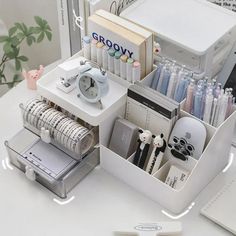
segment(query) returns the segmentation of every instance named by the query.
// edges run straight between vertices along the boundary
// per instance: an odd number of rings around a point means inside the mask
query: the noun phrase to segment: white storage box
[[[186,65],[187,68],[191,70],[200,78],[204,76],[213,77],[221,70],[230,51],[236,39],[236,15],[232,12],[222,8],[204,0],[182,0],[178,1],[172,0],[139,0],[123,11],[121,16],[150,30],[155,34],[155,40],[161,45],[161,51],[160,55],[176,61],[180,64]]]
[[[109,73],[110,81],[115,86],[111,89],[117,93],[119,91],[122,95],[114,100],[111,95],[110,105],[102,111],[97,110],[98,114],[98,118],[92,115],[96,109],[90,104],[86,104],[87,111],[80,109],[85,105],[80,101],[76,103],[68,96],[74,96],[75,92],[67,94],[61,92],[59,97],[59,92],[54,89],[55,78],[53,78],[54,70],[40,80],[38,82],[39,94],[49,99],[53,99],[54,102],[76,115],[80,114],[86,119],[93,123],[95,122],[99,129],[100,161],[102,167],[110,173],[144,194],[161,204],[165,208],[176,213],[180,212],[191,203],[197,195],[227,164],[230,150],[234,124],[236,117],[236,111],[217,129],[203,122],[207,130],[207,137],[206,146],[199,160],[190,158],[188,162],[183,164],[180,160],[167,160],[163,166],[152,176],[131,163],[133,156],[126,160],[107,148],[109,144],[109,142],[115,121],[118,117],[124,117],[125,113],[126,99],[127,89],[117,83],[127,85],[121,78]],[[178,190],[173,189],[163,182],[168,172],[170,166],[173,162],[183,166],[190,171],[190,175],[182,188]],[[141,83],[149,84],[154,72],[151,72]],[[182,110],[180,116],[192,116]],[[74,58],[79,56],[81,53],[74,55]],[[48,84],[51,89],[48,89]]]

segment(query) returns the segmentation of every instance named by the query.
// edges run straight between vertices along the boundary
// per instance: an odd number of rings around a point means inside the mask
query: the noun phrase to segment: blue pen
[[[198,91],[197,89],[194,99],[193,115],[200,119],[202,115],[202,91],[200,87],[198,87]]]
[[[156,90],[159,80],[163,66],[163,64],[159,63],[157,67],[157,69],[154,75],[151,86],[152,89]]]
[[[168,87],[171,74],[170,70],[168,67],[164,72],[164,73],[161,86],[160,90],[160,94],[161,93],[165,95],[167,94],[167,91]]]

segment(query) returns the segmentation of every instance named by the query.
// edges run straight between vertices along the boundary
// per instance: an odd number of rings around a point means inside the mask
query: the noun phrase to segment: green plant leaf
[[[23,29],[20,23],[16,22],[15,25],[18,29],[22,31]]]
[[[17,59],[15,61],[15,66],[17,71],[21,70],[21,61]]]
[[[48,31],[45,31],[47,37],[50,42],[52,38],[52,33]]]
[[[28,59],[26,56],[20,56],[16,58],[18,59],[25,62],[29,60]]]
[[[26,41],[29,47],[30,46],[31,46],[33,42],[31,37],[27,37]]]
[[[7,54],[13,51],[12,46],[11,48],[11,43],[8,42],[4,44],[3,49],[5,54]]]
[[[34,18],[37,24],[41,27],[43,27],[44,24],[42,18],[38,16],[35,16]]]
[[[22,22],[22,26],[24,34],[27,35],[28,31],[28,30],[27,26],[23,23]]]
[[[15,36],[16,37],[11,38],[11,42],[12,46],[16,46],[20,43],[19,39]]]
[[[20,40],[23,40],[25,37],[24,33],[20,32],[19,32],[16,37]]]
[[[16,58],[17,56],[14,51],[12,51],[6,54],[6,55],[10,60]]]
[[[17,27],[15,26],[11,28],[10,28],[8,32],[9,34],[9,36],[11,36],[17,31]]]
[[[0,43],[5,42],[10,38],[7,36],[0,36]]]
[[[34,33],[37,34],[41,33],[42,31],[43,30],[39,27],[34,27]]]
[[[51,31],[52,31],[52,30],[48,24],[47,24],[45,28],[46,30]]]
[[[28,32],[29,34],[33,34],[34,32],[34,27],[30,26],[32,27],[29,27]]]
[[[41,32],[38,37],[37,39],[37,43],[40,43],[44,38],[44,34],[45,36],[44,32]]]

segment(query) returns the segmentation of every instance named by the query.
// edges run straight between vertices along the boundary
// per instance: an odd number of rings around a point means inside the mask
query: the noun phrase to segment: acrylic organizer
[[[95,146],[98,142],[98,127],[93,127],[88,125],[84,128],[85,132],[81,135],[73,139],[65,133],[57,129],[50,124],[45,122],[40,116],[36,116],[30,111],[26,111],[24,105],[20,104],[23,120],[24,128],[13,137],[5,143],[11,163],[24,172],[27,178],[33,181],[37,181],[60,197],[62,198],[66,198],[69,191],[96,166],[99,164],[99,150]],[[43,137],[46,129],[48,137]]]
[[[60,91],[56,87],[55,82],[56,68],[43,77],[37,82],[39,94],[64,109],[93,126],[97,126],[99,131],[100,160],[101,167],[111,174],[160,204],[165,208],[175,213],[179,213],[189,206],[189,205],[200,192],[216,175],[220,173],[227,164],[231,146],[231,142],[233,134],[233,129],[236,117],[236,112],[234,112],[217,128],[211,126],[201,121],[206,128],[207,132],[207,138],[204,150],[199,160],[189,158],[188,162],[184,163],[179,160],[166,158],[160,169],[153,176],[143,170],[132,164],[133,154],[127,160],[121,157],[109,149],[108,147],[114,124],[116,119],[125,117],[126,99],[128,83],[114,74],[109,73],[110,92],[103,100],[105,105],[103,110],[100,110],[92,104],[79,100],[76,96],[76,91],[66,94]],[[190,172],[190,175],[182,188],[178,190],[172,188],[163,182],[168,172],[170,167],[174,162],[182,166]],[[150,85],[152,77],[155,72],[155,70],[140,82],[144,84]],[[193,117],[181,109],[180,117],[188,116]],[[82,52],[74,55],[71,59],[82,56]]]

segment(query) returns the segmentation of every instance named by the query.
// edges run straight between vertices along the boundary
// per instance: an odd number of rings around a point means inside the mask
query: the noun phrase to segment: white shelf
[[[60,106],[75,115],[79,117],[83,120],[94,126],[98,125],[103,121],[111,114],[116,111],[119,107],[123,105],[125,101],[127,92],[128,89],[114,81],[115,79],[117,82],[117,76],[116,76],[108,72],[109,84],[109,91],[107,95],[102,98],[103,109],[99,108],[98,104],[92,104],[83,100],[82,98],[78,98],[77,95],[78,93],[76,88],[67,94],[60,90],[56,86],[56,82],[58,81],[57,68],[56,68],[51,71],[42,77],[37,83],[38,90],[38,94],[46,98]]]

